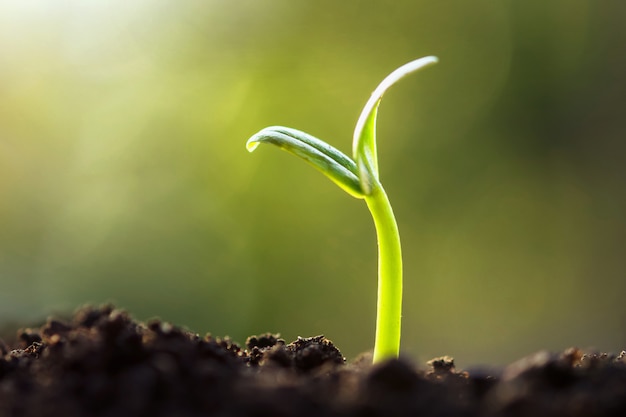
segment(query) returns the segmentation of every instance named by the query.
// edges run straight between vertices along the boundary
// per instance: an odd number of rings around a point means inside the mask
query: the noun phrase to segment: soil
[[[557,354],[541,352],[496,371],[458,371],[450,357],[437,358],[420,367],[406,359],[391,360],[371,366],[371,356],[364,355],[348,364],[331,341],[322,336],[298,339],[290,344],[272,334],[251,336],[243,348],[227,338],[201,337],[162,321],[136,322],[126,312],[107,306],[81,308],[68,320],[50,319],[38,329],[21,329],[13,347],[0,341],[0,416],[274,416],[352,416],[586,416],[626,416],[626,352],[616,355],[586,353],[573,348]]]

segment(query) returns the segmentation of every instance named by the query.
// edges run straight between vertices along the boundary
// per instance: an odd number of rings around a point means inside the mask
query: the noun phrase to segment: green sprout
[[[397,224],[388,198],[379,179],[379,175],[376,144],[376,125],[377,111],[383,95],[390,87],[406,76],[422,68],[438,61],[437,57],[429,56],[412,61],[396,69],[385,78],[374,91],[362,111],[356,125],[353,138],[353,159],[323,141],[299,130],[278,126],[267,127],[254,135],[247,141],[246,147],[252,153],[260,143],[271,143],[303,159],[327,176],[349,194],[357,198],[364,199],[373,218],[378,240],[378,290],[375,344],[373,356],[374,363],[390,358],[398,358],[400,345],[402,297],[402,260],[400,240]]]

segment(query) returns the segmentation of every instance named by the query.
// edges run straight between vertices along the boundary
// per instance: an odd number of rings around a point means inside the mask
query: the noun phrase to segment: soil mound
[[[348,364],[331,341],[321,336],[299,338],[290,344],[272,334],[250,336],[243,348],[226,338],[201,337],[162,321],[136,322],[126,312],[107,306],[82,308],[68,321],[50,319],[38,329],[21,329],[15,347],[0,342],[0,416],[195,416],[338,416],[586,416],[626,416],[626,352],[616,355],[584,353],[576,348],[557,354],[541,352],[517,362],[497,372],[456,371],[452,357],[434,358],[424,370],[403,358],[372,366],[367,355]]]

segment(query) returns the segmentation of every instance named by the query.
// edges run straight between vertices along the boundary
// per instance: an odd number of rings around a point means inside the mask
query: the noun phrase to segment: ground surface
[[[491,374],[479,371],[462,372],[455,370],[452,358],[437,358],[420,368],[405,360],[394,360],[372,367],[366,357],[347,364],[338,349],[323,336],[301,339],[289,344],[271,334],[250,337],[242,348],[228,340],[195,335],[160,321],[141,323],[134,321],[124,312],[105,306],[81,309],[68,322],[51,319],[39,329],[19,330],[16,347],[0,343],[0,416],[275,416],[387,416],[626,416],[626,352],[619,355],[587,354],[573,348],[560,354],[538,353]]]

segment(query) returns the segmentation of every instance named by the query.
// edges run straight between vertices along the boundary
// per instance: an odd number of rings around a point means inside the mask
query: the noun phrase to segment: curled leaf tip
[[[249,152],[253,152],[257,148],[261,142],[271,142],[271,138],[274,137],[281,132],[281,126],[271,126],[264,128],[249,138],[246,144],[246,148]]]
[[[246,148],[249,152],[253,152],[258,146],[260,142],[254,139],[256,138],[252,137],[246,143]]]
[[[384,94],[389,88],[408,75],[420,69],[438,62],[438,58],[434,56],[427,56],[410,62],[405,64],[393,71],[386,77],[382,81],[373,92],[363,109],[360,115],[355,128],[353,139],[353,157],[357,164],[361,186],[365,193],[370,194],[372,182],[378,181],[378,166],[375,135],[376,125],[377,110]]]

